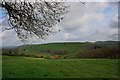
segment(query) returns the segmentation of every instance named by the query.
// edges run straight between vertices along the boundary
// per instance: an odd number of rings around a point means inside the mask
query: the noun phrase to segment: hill
[[[117,41],[99,41],[94,43],[90,42],[72,42],[56,43],[40,44],[36,44],[24,45],[11,49],[10,48],[8,52],[8,50],[3,50],[3,54],[18,55],[30,57],[35,56],[33,57],[38,57],[43,58],[41,57],[48,58],[71,58],[75,57],[78,53],[85,52],[85,51],[98,49],[110,47],[117,47],[118,44]]]
[[[109,47],[107,46],[112,47],[118,46],[119,42],[117,41],[99,41],[95,42],[95,44],[105,48],[105,47]]]

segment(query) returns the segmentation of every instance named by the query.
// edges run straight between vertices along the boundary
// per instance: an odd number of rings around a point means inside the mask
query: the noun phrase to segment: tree
[[[6,17],[8,14],[8,23],[10,27],[4,29],[9,30],[14,29],[17,34],[18,38],[24,42],[25,41],[32,35],[34,35],[40,38],[44,39],[44,37],[45,37],[52,33],[54,28],[53,26],[60,22],[64,17],[64,14],[68,12],[67,8],[69,7],[67,6],[66,6],[61,2],[48,2],[44,1],[34,2],[35,3],[31,2],[18,2],[16,1],[12,2],[8,2],[5,0],[0,3],[0,7],[4,8],[7,13],[6,12]]]

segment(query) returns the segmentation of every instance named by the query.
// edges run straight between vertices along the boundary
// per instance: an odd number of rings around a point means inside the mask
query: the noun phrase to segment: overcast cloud
[[[77,2],[78,3],[73,2],[71,3],[65,3],[71,5],[71,7],[69,9],[69,13],[66,14],[64,19],[61,23],[57,24],[55,28],[58,29],[62,30],[61,31],[49,36],[46,40],[42,40],[34,39],[36,40],[31,40],[30,43],[40,43],[55,42],[59,42],[74,41],[78,41],[82,42],[87,41],[99,41],[114,40],[118,40],[118,7],[117,2],[89,2],[85,3],[85,5],[82,4]],[[17,37],[14,31],[12,30],[13,31],[8,31],[0,32],[0,38],[2,41],[3,46],[8,46],[21,45],[22,43]],[[4,21],[3,19],[3,24],[2,26],[3,28],[8,26],[5,19]]]

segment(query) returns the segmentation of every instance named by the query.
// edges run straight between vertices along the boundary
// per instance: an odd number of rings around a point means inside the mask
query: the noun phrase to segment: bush
[[[41,55],[34,55],[35,58],[43,58],[45,56]]]
[[[105,48],[97,49],[89,50],[84,52],[80,52],[75,56],[78,58],[120,58],[120,56],[119,51],[117,47],[108,47],[110,48]]]
[[[54,54],[53,59],[59,59],[61,57],[59,55],[55,55]]]
[[[45,59],[51,59],[51,57],[47,55],[48,56],[44,56]]]

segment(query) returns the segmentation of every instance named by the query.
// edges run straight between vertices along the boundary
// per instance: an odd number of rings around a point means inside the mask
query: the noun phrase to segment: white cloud
[[[117,40],[118,29],[116,28],[110,27],[114,24],[116,24],[117,23],[109,24],[117,21],[118,14],[117,13],[117,6],[110,5],[114,3],[101,2],[103,3],[96,2],[98,3],[89,2],[84,5],[83,5],[80,3],[68,3],[71,4],[70,11],[71,12],[67,13],[64,19],[60,24],[56,25],[55,30],[56,31],[60,29],[61,31],[49,36],[46,40],[42,40],[36,39],[38,40],[32,40],[34,41],[30,43],[37,43],[54,42],[71,41],[92,41],[109,40]],[[15,32],[11,32],[7,31],[5,33],[4,31],[2,36],[3,42],[3,44],[8,45],[18,45],[22,43],[18,40],[18,39]],[[110,13],[104,12],[105,9],[109,7],[114,11],[116,12]],[[0,36],[1,38],[1,34],[0,32]],[[3,25],[6,26],[8,25]]]
[[[70,35],[69,33],[64,33],[64,39],[69,39]]]

